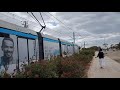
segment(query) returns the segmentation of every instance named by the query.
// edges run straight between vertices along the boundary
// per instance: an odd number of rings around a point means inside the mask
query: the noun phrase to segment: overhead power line
[[[60,22],[67,27],[72,30],[74,29],[72,29],[66,25],[61,21],[53,15],[52,14],[48,12],[48,13]]]
[[[45,27],[46,25],[42,16],[42,15],[40,11],[40,15],[43,21],[44,25]]]
[[[10,15],[15,16],[18,18],[20,18],[28,21],[32,23],[36,24],[36,23],[32,21],[29,19],[29,20],[25,18],[19,16],[10,12],[8,12]],[[29,14],[36,22],[36,19],[32,17],[32,15],[27,12],[27,14]],[[19,19],[14,18],[14,19],[19,20]],[[33,24],[33,26],[34,26],[34,25]]]
[[[57,20],[62,23],[65,27],[66,29],[66,26],[68,30],[71,31],[72,29],[72,33],[74,30],[69,27],[60,20],[50,13],[48,12],[51,16],[52,16]],[[83,38],[84,38],[86,37],[82,37],[79,33],[75,32],[74,33],[79,34],[77,35]],[[74,38],[70,36],[73,40]],[[76,36],[75,38],[77,38]],[[79,39],[80,39],[80,38],[79,37]]]
[[[32,12],[31,13],[37,21],[42,28],[39,32],[40,32],[44,29],[45,29],[46,26],[43,26],[36,17]],[[44,21],[42,17],[43,23]],[[45,23],[44,22],[44,24],[45,24]]]
[[[37,23],[32,22],[33,21],[28,20],[28,21],[29,21],[32,23],[34,24],[31,24],[32,26],[37,28],[40,29],[42,28],[35,26],[37,25],[34,25],[38,23],[39,24],[38,21],[28,12],[26,13],[30,15],[29,16],[33,18],[35,21],[36,22],[37,22]],[[9,12],[10,15],[15,16],[22,19],[26,20],[27,19],[19,16],[15,14]],[[45,26],[44,18],[43,20],[42,13],[41,15],[42,19],[44,23]],[[14,18],[12,19],[15,19],[21,21],[20,19]],[[0,13],[7,16],[8,14]],[[12,18],[12,17],[8,16],[8,17]],[[60,35],[61,37],[61,32]],[[50,30],[51,30],[51,29],[50,28]],[[58,33],[58,32],[57,31],[57,33]]]
[[[25,18],[19,16],[15,14],[8,12],[6,13],[8,14],[4,13],[1,12],[0,14],[4,14],[3,15],[8,17],[17,21],[20,21],[17,23],[21,23],[21,19],[27,21],[31,23],[29,23],[30,25],[29,29],[30,27],[30,29],[34,27],[40,29],[42,29],[40,27],[35,24],[39,24],[34,17],[31,16],[33,15],[31,15],[27,12],[37,23],[34,22],[29,19],[29,20]],[[18,25],[18,24],[13,22],[13,23]],[[11,19],[11,21],[12,21],[12,20]]]
[[[28,11],[27,14],[29,14],[30,17],[32,17],[35,20],[35,22],[31,21],[30,19],[29,20],[25,18],[21,17],[15,14],[9,12],[8,14],[5,14],[5,13],[0,13],[1,14],[9,18],[13,19],[18,21],[20,21],[21,24],[21,20],[20,19],[22,19],[22,20],[26,20],[32,23],[30,23],[30,26],[32,28],[33,27],[37,28],[37,29],[42,29],[39,27],[39,24],[37,21]],[[59,31],[53,31],[56,32],[57,34],[59,34],[60,39],[62,37],[60,37],[61,36],[64,34],[65,35],[66,34],[67,36],[70,36],[65,33],[62,32],[59,32]],[[51,17],[49,15],[46,15],[46,16]],[[52,31],[52,29],[49,29],[50,31]],[[44,13],[45,15],[46,13]],[[9,14],[11,14],[9,15]],[[16,16],[14,17],[14,16]],[[19,18],[21,18],[19,19]],[[38,24],[36,25],[36,24]],[[42,16],[43,16],[43,15]],[[53,20],[53,19],[52,20]],[[36,23],[35,23],[36,22]]]
[[[55,22],[55,20],[45,13],[44,14],[50,18]],[[68,35],[68,34],[66,35],[73,39],[73,37]],[[64,26],[64,28],[68,30],[69,29]],[[72,34],[71,32],[70,34]]]
[[[41,23],[39,21],[33,13],[31,11],[31,13],[38,22],[41,27],[42,27]]]
[[[66,29],[66,26],[68,30],[71,31],[71,29],[73,33],[74,30],[73,29],[69,27],[60,20],[50,13],[48,12],[51,16],[52,16],[57,20],[62,23],[65,27]],[[79,34],[79,36],[83,37],[78,33],[76,32],[74,33]]]
[[[37,21],[38,24],[38,21],[34,18],[33,17],[30,13],[26,12],[36,21]]]
[[[50,13],[48,11],[49,14],[57,20],[62,24],[63,24],[64,27],[68,30],[71,29],[73,34],[73,30],[66,25],[61,21]],[[68,29],[68,28],[69,28],[70,29]]]
[[[62,23],[62,21],[58,20],[59,19],[55,18],[56,17],[52,15],[53,14],[47,13],[53,16],[56,20],[57,19],[57,21],[61,22],[62,24],[62,26],[66,29],[70,31],[64,23]],[[51,17],[46,14],[48,17],[49,17],[55,22]],[[45,13],[44,12],[44,14],[45,14]],[[72,32],[73,34],[73,31]]]

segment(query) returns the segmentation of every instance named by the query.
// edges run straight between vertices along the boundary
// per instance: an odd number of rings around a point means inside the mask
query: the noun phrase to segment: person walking
[[[104,55],[104,54],[101,48],[100,48],[99,52],[97,56],[98,58],[99,56],[99,61],[100,67],[102,70],[105,66]]]

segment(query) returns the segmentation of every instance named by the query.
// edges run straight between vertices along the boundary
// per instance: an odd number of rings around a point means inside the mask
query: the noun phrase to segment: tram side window
[[[0,33],[0,37],[9,37],[9,34]]]

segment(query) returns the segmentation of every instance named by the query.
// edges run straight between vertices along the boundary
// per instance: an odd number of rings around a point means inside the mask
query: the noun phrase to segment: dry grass
[[[120,63],[120,50],[114,50],[116,51],[109,50],[111,51],[107,51],[106,57],[107,56],[119,63]]]

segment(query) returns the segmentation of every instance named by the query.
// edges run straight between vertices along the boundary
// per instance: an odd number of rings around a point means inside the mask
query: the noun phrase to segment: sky
[[[118,12],[41,12],[41,13],[46,25],[46,29],[41,32],[45,34],[46,34],[59,38],[63,39],[70,42],[73,42],[73,31],[75,34],[75,43],[83,47],[85,41],[86,46],[85,44],[86,47],[95,46],[99,46],[103,47],[104,42],[108,44],[109,47],[112,44],[116,44],[120,42],[120,29],[119,31],[120,24],[120,13]],[[30,15],[32,14],[29,12],[0,12],[0,19],[22,26],[22,21],[27,20],[28,22],[29,28],[35,31],[39,31],[41,28],[41,27]],[[43,26],[44,24],[41,17],[39,12],[33,12],[33,13],[40,22]]]

